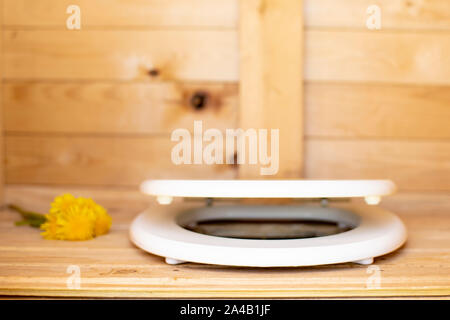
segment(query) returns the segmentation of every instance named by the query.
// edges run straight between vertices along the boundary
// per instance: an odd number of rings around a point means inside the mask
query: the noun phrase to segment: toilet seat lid
[[[346,198],[376,196],[382,196],[391,194],[395,192],[396,188],[395,184],[389,180],[147,180],[141,184],[141,191],[146,194],[157,196],[204,198]]]

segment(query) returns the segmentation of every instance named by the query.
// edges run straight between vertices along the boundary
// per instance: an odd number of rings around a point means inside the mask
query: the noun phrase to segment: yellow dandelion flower
[[[108,233],[112,223],[112,218],[107,214],[106,210],[103,210],[96,213],[96,219],[94,228],[94,232],[95,236],[103,235],[104,234]]]
[[[47,214],[45,215],[46,219],[46,222],[41,225],[40,229],[44,231],[40,234],[45,238],[43,239],[52,240],[56,240],[58,239],[58,235],[57,230],[58,230],[57,219],[56,215]]]
[[[50,213],[56,213],[64,211],[77,202],[77,200],[73,195],[69,194],[63,194],[63,195],[56,197],[52,203],[51,204]]]
[[[67,240],[86,240],[91,239],[95,236],[94,231],[96,216],[90,208],[86,207],[82,207],[78,205],[74,205],[61,212],[56,216],[57,222],[57,235],[60,239]]]
[[[90,198],[86,198],[80,197],[76,199],[76,200],[79,205],[88,207],[93,210],[95,214],[101,214],[106,213],[106,209],[100,205],[98,204]]]
[[[90,198],[85,198],[79,197],[81,198],[77,198],[77,202],[80,205],[91,209],[96,216],[96,220],[94,230],[95,237],[101,235],[108,233],[112,223],[112,218],[108,214],[105,208],[98,204]]]
[[[64,194],[55,198],[51,205],[50,213],[44,216],[46,221],[39,227],[44,231],[40,234],[46,239],[71,240],[86,240],[94,238],[96,236],[106,234],[110,229],[112,222],[111,218],[108,214],[106,209],[89,198],[85,198],[81,197],[77,198],[70,194]]]

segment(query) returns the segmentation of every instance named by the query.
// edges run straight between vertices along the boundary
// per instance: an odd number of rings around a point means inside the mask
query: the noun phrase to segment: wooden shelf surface
[[[44,187],[32,186],[9,186],[6,190],[6,202],[21,205],[31,210],[45,211],[54,196],[63,192],[92,197],[107,208],[114,219],[111,233],[89,241],[74,242],[42,240],[38,230],[27,227],[15,227],[14,222],[19,218],[16,213],[6,210],[0,211],[0,296],[77,297],[277,297],[296,298],[329,297],[437,297],[448,298],[450,294],[450,193],[401,194],[387,198],[382,202],[383,206],[396,212],[403,219],[408,231],[408,241],[400,250],[376,259],[372,267],[350,264],[297,268],[245,268],[204,265],[190,263],[174,266],[165,264],[162,258],[144,252],[133,246],[128,237],[128,225],[136,214],[148,207],[154,205],[153,200],[129,189]],[[66,270],[71,265],[79,266],[81,273],[81,289],[69,289],[66,282],[71,275]],[[368,288],[369,278],[379,271],[381,281],[379,288]]]

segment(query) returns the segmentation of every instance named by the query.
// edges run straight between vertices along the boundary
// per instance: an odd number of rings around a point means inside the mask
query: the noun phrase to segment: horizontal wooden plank
[[[4,31],[4,52],[3,56],[4,78],[13,79],[81,79],[156,80],[189,80],[236,81],[238,77],[238,44],[237,32],[233,30],[196,30],[192,31],[172,30],[104,31],[100,30],[82,31],[70,31],[48,30],[46,31]]]
[[[132,138],[116,137],[54,137],[6,136],[6,183],[80,184],[78,185],[136,185],[147,178],[235,178],[235,170],[229,165],[206,166],[194,165],[173,165],[170,158],[171,148],[176,144],[167,137]],[[306,165],[305,172],[306,178],[323,179],[381,179],[386,178],[394,180],[402,191],[450,191],[450,143],[445,141],[414,141],[400,140],[394,141],[372,140],[346,140],[306,139]]]
[[[410,0],[410,1],[398,0],[306,0],[304,8],[305,12],[305,24],[309,27],[325,27],[362,28],[366,28],[366,21],[370,15],[366,13],[368,7],[375,4],[379,6],[381,10],[381,26],[382,30],[398,29],[445,30],[450,30],[450,4],[448,1],[436,0]]]
[[[27,82],[14,82],[3,84],[4,125],[6,131],[23,132],[64,132],[87,133],[138,133],[153,134],[168,133],[177,128],[192,129],[194,120],[202,120],[204,128],[209,127],[221,129],[237,127],[237,84],[214,84],[210,83],[188,84],[169,82],[139,83],[93,83]],[[205,98],[204,106],[193,102],[195,95]]]
[[[306,140],[306,161],[305,174],[306,178],[317,179],[392,179],[397,185],[401,191],[450,191],[450,141],[423,141],[393,140],[389,141],[377,140],[354,140],[310,139]]]
[[[184,128],[191,129],[194,120],[203,120],[205,127],[212,127],[221,129],[234,128],[236,124],[238,91],[237,84],[214,84],[210,83],[186,84],[165,82],[161,83],[93,83],[75,82],[71,83],[49,82],[12,82],[4,84],[3,92],[4,118],[5,131],[12,132],[136,133],[167,133],[176,128]],[[450,129],[447,122],[450,117],[450,88],[443,86],[398,86],[307,82],[305,88],[305,117],[306,135],[311,137],[362,137],[385,138],[450,138]],[[190,101],[195,94],[205,94],[207,98],[204,108],[197,110],[191,106]]]
[[[219,27],[236,28],[238,19],[238,0],[149,0],[145,1],[133,0],[124,1],[116,0],[77,0],[76,4],[80,6],[82,15],[82,27],[100,26],[129,27]],[[382,30],[397,29],[415,29],[432,30],[450,29],[450,3],[441,0],[415,1],[393,0],[379,0],[375,2],[371,0],[304,0],[304,8],[305,24],[307,28],[322,27],[366,28],[365,22],[368,17],[366,10],[371,5],[376,4],[381,7]],[[4,24],[9,27],[26,26],[31,27],[44,27],[65,28],[65,22],[67,18],[66,8],[75,2],[68,0],[4,0],[4,6],[6,14]]]
[[[385,138],[428,138],[433,139],[450,138],[450,87],[444,86],[412,86],[404,85],[394,86],[370,84],[315,83],[307,82],[305,88],[306,98],[305,119],[306,135],[316,137],[362,137]]]
[[[5,45],[3,62],[5,67],[4,75],[5,79],[110,79],[123,80],[138,79],[238,81],[238,57],[237,32],[230,30],[223,31],[215,30],[179,31],[171,30],[126,31],[100,31],[96,30],[71,32],[63,31],[4,31]],[[421,34],[321,31],[306,31],[305,40],[305,76],[306,80],[430,84],[445,85],[450,83],[450,56],[446,54],[450,49],[450,33],[441,32]],[[157,70],[158,75],[149,75],[149,70]]]
[[[430,84],[446,85],[450,84],[450,55],[446,54],[450,51],[450,32],[420,33],[386,33],[368,32],[322,31],[315,30],[306,32],[305,65],[305,79],[310,80],[334,81],[374,82],[389,83]]]
[[[155,137],[69,137],[7,136],[5,140],[6,146],[6,183],[32,183],[55,184],[96,185],[125,185],[136,186],[146,179],[151,178],[233,178],[237,174],[233,165],[175,165],[171,160],[171,149],[178,143],[170,141],[170,137],[163,136]]]
[[[380,205],[385,208],[401,214],[415,214],[419,213],[433,214],[437,213],[447,215],[450,211],[450,192],[445,192],[439,193],[432,192],[428,193],[398,193],[388,197],[384,197]],[[431,227],[432,220],[429,221]]]
[[[237,6],[237,0],[148,0],[144,1],[138,0],[79,0],[75,1],[67,0],[4,0],[4,9],[6,13],[4,22],[6,26],[62,27],[66,28],[66,20],[69,16],[66,12],[67,7],[74,4],[78,5],[81,10],[81,28],[94,26],[139,27],[155,26],[160,27],[223,27],[232,28],[236,27],[238,11]]]

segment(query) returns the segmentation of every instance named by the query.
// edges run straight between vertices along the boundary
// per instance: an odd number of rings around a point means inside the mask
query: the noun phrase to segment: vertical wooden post
[[[302,176],[303,156],[303,16],[302,0],[240,0],[240,127],[244,129],[252,128],[279,129],[279,172],[274,176],[260,176],[259,166],[245,164],[239,167],[239,178],[246,178],[298,178]]]

